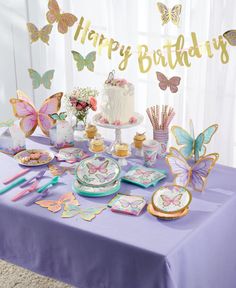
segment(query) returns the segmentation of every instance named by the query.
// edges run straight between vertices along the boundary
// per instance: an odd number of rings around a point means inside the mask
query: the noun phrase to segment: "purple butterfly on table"
[[[167,154],[166,160],[170,167],[171,171],[175,178],[174,180],[175,184],[185,187],[190,186],[197,191],[203,191],[205,187],[207,177],[214,166],[219,157],[220,156],[216,153],[209,154],[200,158],[196,163],[191,166],[188,163],[181,153],[176,149],[172,147],[168,156]]]

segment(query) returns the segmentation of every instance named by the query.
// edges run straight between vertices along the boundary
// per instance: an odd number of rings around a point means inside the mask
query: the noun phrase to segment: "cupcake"
[[[88,124],[85,131],[86,133],[87,138],[92,139],[96,136],[97,132],[97,127],[95,125],[89,124]]]
[[[90,145],[90,149],[94,152],[100,152],[104,150],[104,143],[103,139],[99,138],[101,139],[96,139],[96,138],[92,140]]]
[[[119,143],[115,145],[115,154],[120,157],[124,157],[128,156],[129,151],[129,147],[128,144],[124,143]]]
[[[134,137],[134,144],[135,148],[140,149],[141,149],[143,145],[143,141],[146,139],[145,134],[146,133],[138,133],[138,131]]]

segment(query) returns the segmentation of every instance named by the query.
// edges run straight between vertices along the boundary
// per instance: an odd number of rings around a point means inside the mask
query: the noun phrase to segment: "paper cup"
[[[158,141],[154,140],[147,140],[143,142],[143,147],[144,165],[148,167],[149,167],[153,166],[156,162],[156,160],[158,152],[160,152],[161,148],[160,144]]]
[[[159,142],[161,147],[159,152],[158,153],[158,158],[165,158],[165,157],[167,153],[167,148],[169,137],[169,131],[167,130],[153,130],[153,139]]]

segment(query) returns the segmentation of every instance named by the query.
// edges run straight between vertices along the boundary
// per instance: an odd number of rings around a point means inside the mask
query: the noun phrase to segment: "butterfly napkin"
[[[160,170],[152,168],[148,168],[143,166],[133,166],[122,178],[123,181],[129,182],[142,187],[147,188],[151,186],[155,186],[158,182],[166,177],[166,171],[164,170]]]
[[[75,168],[74,166],[70,167],[64,166],[59,164],[55,164],[49,163],[48,166],[50,173],[54,176],[62,176],[63,174],[68,172],[69,173],[72,175],[74,174]]]
[[[118,194],[109,202],[108,207],[112,208],[111,209],[111,211],[116,212],[138,216],[146,205],[146,201],[143,196],[126,195],[122,194]]]
[[[78,215],[84,220],[87,221],[91,221],[99,214],[107,208],[106,206],[95,207],[85,208],[81,208],[76,205],[75,205],[68,203],[69,204],[65,205],[64,210],[61,217],[64,218],[70,218],[75,216]]]

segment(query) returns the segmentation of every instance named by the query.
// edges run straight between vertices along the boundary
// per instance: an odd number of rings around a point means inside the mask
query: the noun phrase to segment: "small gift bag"
[[[7,154],[14,155],[21,151],[25,150],[26,149],[25,142],[25,136],[23,132],[21,130],[18,125],[14,124],[13,125],[9,127],[5,127],[5,128],[0,136],[0,152],[6,153]]]
[[[160,129],[161,130],[153,130],[153,139],[159,142],[160,144],[160,151],[158,151],[157,157],[160,158],[165,158],[167,153],[167,149],[169,137],[169,133],[168,129],[164,130]]]
[[[49,132],[50,140],[51,145],[58,149],[69,147],[73,147],[74,145],[74,132],[72,126],[68,121],[60,119],[55,119],[58,120],[55,126],[51,128]]]

